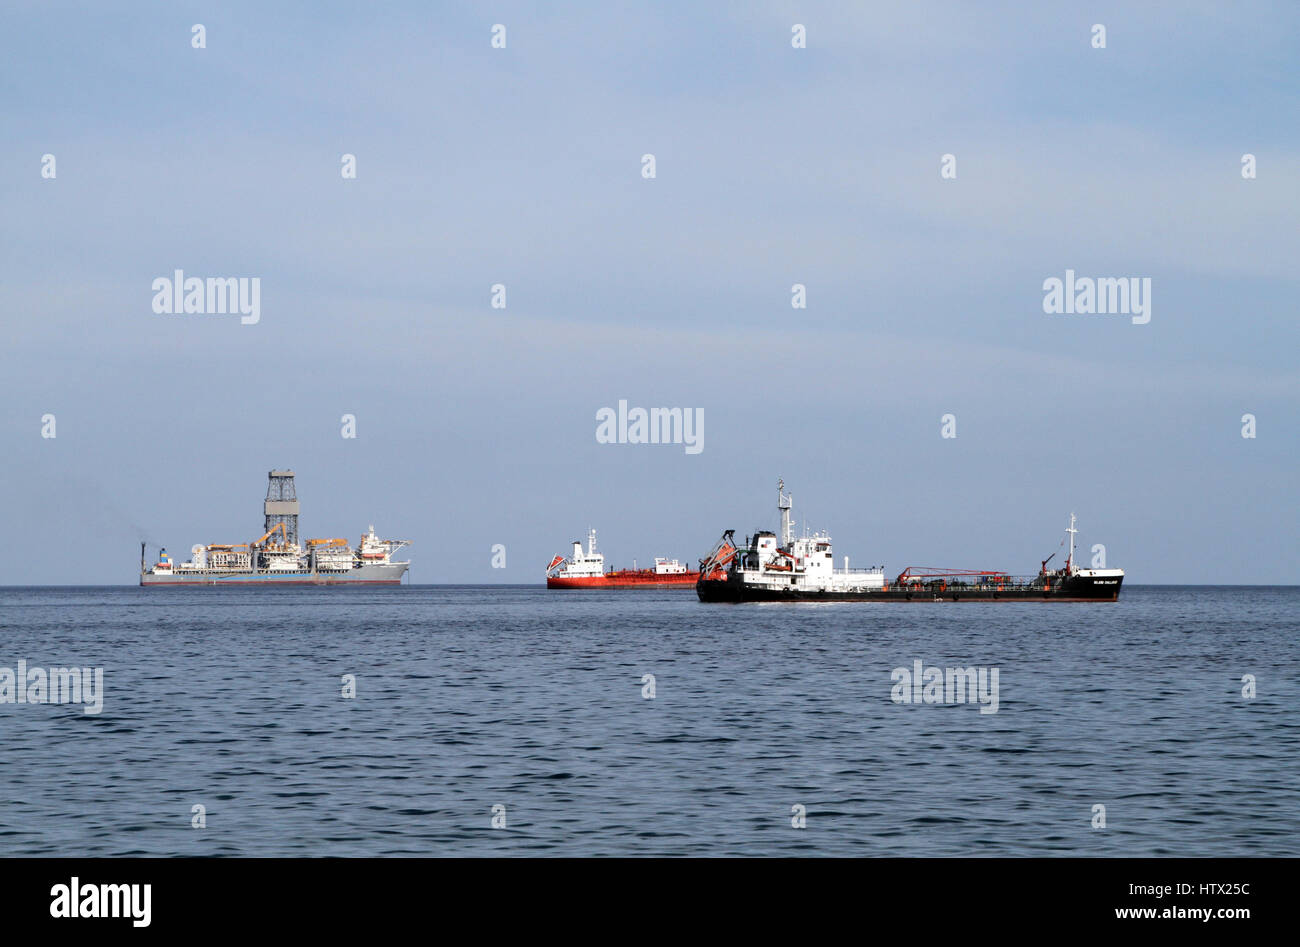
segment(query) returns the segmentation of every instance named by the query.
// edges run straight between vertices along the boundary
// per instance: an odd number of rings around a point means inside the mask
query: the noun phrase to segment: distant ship
[[[640,569],[604,571],[604,556],[596,551],[596,530],[590,529],[588,537],[588,548],[584,554],[581,541],[573,540],[571,557],[556,555],[546,569],[547,589],[612,588],[653,588],[676,587],[688,588],[696,583],[699,573],[690,570],[676,559],[655,558],[653,569]]]
[[[264,506],[264,535],[250,543],[193,545],[189,562],[175,563],[163,548],[156,563],[146,569],[145,544],[141,545],[140,586],[213,585],[292,585],[399,584],[409,567],[409,561],[393,561],[394,552],[410,543],[406,540],[380,540],[372,524],[354,549],[345,538],[309,539],[301,546],[298,539],[298,503],[293,470],[273,470],[268,473],[269,484]]]
[[[734,530],[726,530],[711,554],[702,560],[696,587],[701,602],[782,601],[815,600],[1015,602],[1116,602],[1124,577],[1123,569],[1080,569],[1074,559],[1075,515],[1070,516],[1068,557],[1063,568],[1048,572],[1047,566],[1056,553],[1044,560],[1036,577],[1019,577],[996,570],[948,569],[908,567],[891,582],[886,580],[883,567],[850,569],[846,556],[843,570],[835,570],[830,536],[820,532],[797,539],[792,537],[791,520],[792,497],[784,492],[784,482],[778,481],[778,508],[781,518],[781,537],[770,531],[758,531],[740,547],[734,541]]]

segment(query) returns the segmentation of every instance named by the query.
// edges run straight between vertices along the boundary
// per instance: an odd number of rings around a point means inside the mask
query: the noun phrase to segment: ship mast
[[[788,549],[791,545],[792,539],[790,512],[792,504],[792,496],[784,493],[784,483],[782,478],[778,480],[778,506],[781,516],[781,547]]]
[[[1077,570],[1074,563],[1074,557],[1075,535],[1078,531],[1075,527],[1076,517],[1074,513],[1071,513],[1070,520],[1070,527],[1066,530],[1070,537],[1069,555],[1067,559],[1066,568],[1067,575],[1073,575]]]

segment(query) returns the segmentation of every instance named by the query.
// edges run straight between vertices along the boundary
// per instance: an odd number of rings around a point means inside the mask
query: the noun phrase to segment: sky
[[[777,478],[793,493],[796,528],[826,529],[853,565],[981,567],[1033,574],[1077,513],[1083,562],[1097,543],[1131,583],[1291,584],[1297,582],[1300,210],[1300,9],[1289,3],[705,3],[73,4],[11,0],[0,14],[0,446],[3,504],[0,584],[135,584],[141,540],[185,558],[192,544],[256,539],[268,469],[296,470],[303,536],[357,538],[365,527],[408,540],[414,583],[537,583],[553,555],[594,527],[611,566],[705,556],[723,529],[775,529]],[[180,269],[188,276],[259,279],[261,316],[155,313],[153,282]],[[1151,279],[1151,316],[1044,313],[1044,282],[1077,276]],[[703,446],[597,442],[597,411],[620,403],[703,413]],[[792,308],[793,285],[806,286],[806,308]]]

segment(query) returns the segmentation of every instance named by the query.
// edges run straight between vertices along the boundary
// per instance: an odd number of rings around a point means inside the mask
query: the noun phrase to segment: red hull
[[[559,577],[547,577],[547,589],[634,588],[693,588],[699,576],[699,572],[690,572],[665,575],[657,574],[652,571],[610,572],[598,577],[567,578]]]

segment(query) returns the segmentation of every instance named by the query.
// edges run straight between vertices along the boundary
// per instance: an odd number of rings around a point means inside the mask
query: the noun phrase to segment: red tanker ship
[[[574,541],[572,555],[568,558],[557,554],[546,569],[547,589],[607,588],[692,588],[699,577],[699,572],[692,571],[675,559],[656,558],[654,568],[604,571],[604,557],[596,551],[596,534],[594,529],[589,531],[587,552],[583,551],[581,541]]]

